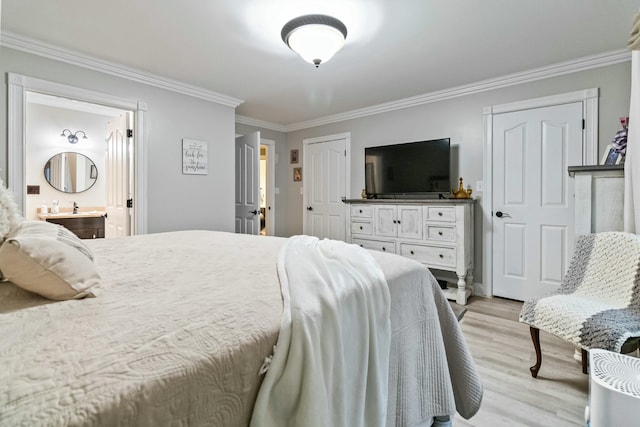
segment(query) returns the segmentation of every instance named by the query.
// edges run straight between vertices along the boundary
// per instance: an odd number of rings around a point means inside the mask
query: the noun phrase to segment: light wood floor
[[[574,349],[572,345],[541,330],[542,364],[537,380],[531,377],[529,368],[536,362],[528,326],[517,322],[522,303],[499,298],[492,299],[473,297],[467,306],[468,310],[460,324],[477,365],[484,384],[483,400],[479,412],[468,421],[457,415],[453,426],[501,427],[528,426],[584,426],[584,411],[588,394],[588,375],[582,374],[580,363],[573,359]]]

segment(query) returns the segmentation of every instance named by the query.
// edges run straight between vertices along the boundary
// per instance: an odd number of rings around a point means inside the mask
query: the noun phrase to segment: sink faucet
[[[73,205],[73,214],[77,214],[78,212],[78,206],[76,202],[74,200]]]

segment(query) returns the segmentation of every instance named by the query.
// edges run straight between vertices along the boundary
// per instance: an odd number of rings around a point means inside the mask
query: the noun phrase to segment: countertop
[[[104,211],[81,211],[75,214],[71,212],[47,213],[47,214],[38,213],[38,218],[42,220],[57,218],[58,219],[81,218],[92,218],[101,217],[105,216],[106,212]]]

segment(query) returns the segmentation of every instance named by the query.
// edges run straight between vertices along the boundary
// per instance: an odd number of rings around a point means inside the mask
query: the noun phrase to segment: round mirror
[[[97,168],[94,162],[86,156],[82,154],[73,152],[64,152],[55,155],[46,162],[44,169],[44,176],[48,183],[54,188],[65,193],[78,193],[83,192],[91,188],[95,183],[97,179]]]

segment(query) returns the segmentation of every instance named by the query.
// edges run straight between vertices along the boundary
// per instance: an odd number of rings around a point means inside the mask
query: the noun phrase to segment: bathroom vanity
[[[44,213],[37,214],[39,219],[61,225],[68,229],[82,239],[105,238],[105,211],[90,211],[88,212],[79,212],[75,214],[71,212],[50,213],[42,214]]]

